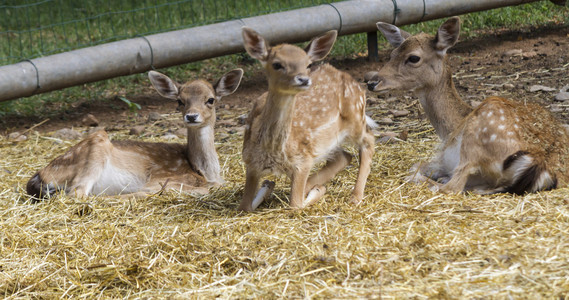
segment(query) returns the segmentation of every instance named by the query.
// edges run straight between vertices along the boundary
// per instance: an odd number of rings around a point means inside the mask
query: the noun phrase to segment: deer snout
[[[194,124],[201,123],[200,116],[200,114],[196,113],[189,113],[184,116],[184,121],[189,124]]]
[[[379,81],[368,81],[367,86],[368,90],[370,91],[374,91],[376,86],[378,85]]]
[[[369,72],[364,75],[364,80],[367,84],[368,90],[373,91],[374,91],[376,87],[381,81],[381,79],[379,75],[379,72]]]
[[[307,88],[310,87],[311,83],[311,81],[310,77],[306,76],[302,76],[298,75],[300,76],[295,76],[294,80],[296,85],[299,87],[303,88]]]

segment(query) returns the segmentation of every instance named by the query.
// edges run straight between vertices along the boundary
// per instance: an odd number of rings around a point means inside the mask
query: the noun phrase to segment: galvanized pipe
[[[253,17],[119,41],[34,59],[0,67],[0,101],[4,101],[120,76],[143,72],[155,68],[162,68],[243,51],[241,32],[242,25],[252,27],[272,43],[307,41],[318,34],[335,28],[342,35],[376,31],[375,22],[382,21],[402,25],[483,10],[538,1],[539,0],[351,0],[267,15]]]

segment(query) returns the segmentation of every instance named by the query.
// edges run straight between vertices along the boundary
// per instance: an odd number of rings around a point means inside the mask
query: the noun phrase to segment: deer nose
[[[374,91],[375,88],[379,82],[380,81],[369,81],[367,84],[368,90],[370,91]]]
[[[311,79],[309,77],[305,76],[297,76],[296,75],[295,80],[299,86],[310,86],[311,84]]]
[[[367,84],[368,90],[373,91],[374,91],[374,89],[381,80],[381,79],[378,72],[372,71],[373,72],[369,72],[364,75],[364,80]]]
[[[188,123],[196,123],[197,120],[199,116],[199,114],[195,113],[191,114],[186,114],[184,117],[185,121]]]

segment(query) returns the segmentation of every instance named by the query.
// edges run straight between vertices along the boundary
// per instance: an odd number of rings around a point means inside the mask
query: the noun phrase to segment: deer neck
[[[223,181],[220,174],[220,166],[214,143],[214,126],[212,124],[206,126],[197,128],[188,127],[187,132],[187,150],[188,160],[193,168],[204,176],[208,182],[217,182],[222,183]]]
[[[444,80],[441,80],[438,84],[433,87],[427,87],[421,90],[417,90],[417,94],[430,122],[433,126],[437,134],[442,140],[446,140],[448,136],[473,109],[471,106],[464,102],[458,94],[454,86],[452,79],[452,74],[449,68],[445,67],[443,76]]]
[[[295,94],[269,91],[266,102],[260,117],[263,121],[259,133],[259,140],[264,149],[271,151],[282,151],[289,137],[291,129],[293,116],[293,112],[295,101]]]

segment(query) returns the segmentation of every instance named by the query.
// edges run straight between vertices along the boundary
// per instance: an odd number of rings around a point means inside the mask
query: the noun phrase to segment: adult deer
[[[484,194],[507,192],[518,194],[556,188],[558,184],[566,185],[568,181],[569,153],[569,138],[566,130],[548,111],[536,104],[518,102],[491,96],[474,109],[461,100],[453,84],[451,70],[448,64],[446,52],[458,39],[460,28],[460,19],[454,16],[440,26],[435,37],[423,33],[413,36],[390,24],[377,23],[378,28],[395,48],[389,61],[368,85],[369,89],[374,91],[395,90],[413,90],[418,98],[436,132],[442,141],[442,146],[434,160],[418,167],[410,179],[417,182],[427,181],[446,192],[472,191]]]
[[[362,200],[366,180],[369,174],[371,162],[374,151],[374,138],[366,124],[372,121],[365,116],[365,90],[349,75],[326,64],[310,69],[311,63],[321,60],[330,52],[337,35],[337,31],[330,31],[312,40],[305,50],[293,45],[286,44],[270,47],[262,36],[250,28],[243,28],[242,33],[246,51],[264,66],[268,80],[269,90],[258,99],[249,115],[243,144],[243,159],[246,165],[246,181],[243,198],[239,210],[252,211],[261,203],[274,187],[274,183],[266,181],[256,197],[255,196],[262,176],[272,173],[285,173],[291,180],[291,190],[290,203],[291,208],[302,208],[313,203],[323,196],[325,192],[324,184],[350,163],[352,156],[340,147],[346,142],[351,142],[359,147],[360,160],[359,173],[351,198],[352,202],[356,204]],[[324,167],[309,177],[312,168],[317,162],[327,160]]]
[[[169,187],[187,192],[207,193],[209,186],[224,183],[220,173],[220,167],[214,143],[214,128],[216,116],[215,105],[220,98],[231,94],[238,88],[244,70],[236,69],[225,74],[213,85],[203,80],[196,80],[180,85],[161,73],[153,71],[149,72],[150,81],[161,96],[177,101],[187,129],[187,144],[159,143],[132,141],[111,141],[106,132],[102,130],[91,134],[86,138],[50,163],[34,175],[27,184],[27,193],[36,197],[47,197],[60,190],[77,196],[100,195],[111,195],[135,193],[140,196],[160,191],[168,181]]]

